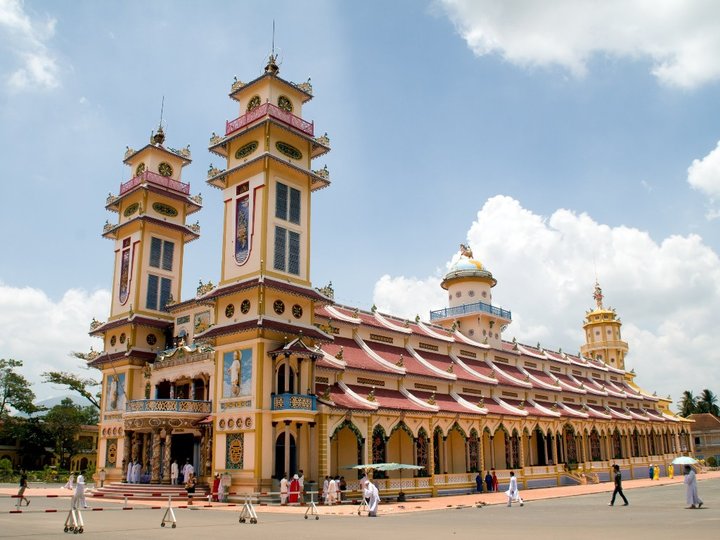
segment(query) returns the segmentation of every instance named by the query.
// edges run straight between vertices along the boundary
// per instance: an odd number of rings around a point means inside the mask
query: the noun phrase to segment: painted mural
[[[228,434],[226,444],[226,469],[243,469],[244,439],[244,433],[236,433],[234,434]]]
[[[209,328],[210,324],[210,311],[206,311],[199,313],[195,314],[194,321],[194,330],[195,334],[201,333]]]
[[[119,295],[119,300],[121,304],[125,304],[129,296],[130,262],[130,249],[124,249],[121,258],[120,278]]]
[[[241,395],[251,395],[252,365],[252,349],[244,349],[239,351],[232,351],[226,352],[223,356],[223,397],[233,397]]]
[[[108,375],[106,383],[107,385],[106,411],[121,410],[125,410],[125,373]]]
[[[236,200],[236,217],[235,240],[235,260],[240,265],[244,264],[248,259],[250,251],[250,222],[249,199],[247,195]]]

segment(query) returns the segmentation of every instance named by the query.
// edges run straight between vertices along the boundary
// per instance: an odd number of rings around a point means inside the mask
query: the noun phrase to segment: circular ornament
[[[285,306],[283,301],[281,300],[276,300],[273,304],[273,308],[276,314],[281,315],[283,314],[285,310]]]
[[[241,303],[240,309],[243,314],[247,314],[250,310],[251,304],[249,300],[248,299],[244,299]]]
[[[156,344],[157,342],[157,336],[156,338],[155,334],[148,334],[146,338],[146,340],[147,344],[152,346]]]
[[[297,319],[299,319],[302,317],[303,311],[302,307],[298,304],[296,304],[292,306],[292,312],[293,316]]]
[[[285,96],[280,96],[278,99],[278,107],[284,111],[292,113],[293,109],[293,106],[291,101]]]
[[[225,309],[225,315],[227,318],[231,318],[234,315],[235,309],[233,304],[228,304]]]
[[[169,163],[165,162],[161,162],[158,167],[158,171],[161,176],[168,177],[172,176],[173,172],[173,168],[172,167]]]
[[[251,417],[247,417],[246,419],[245,417],[245,427],[247,428],[251,428],[252,426],[252,419]]]
[[[261,104],[261,100],[260,96],[256,95],[249,100],[247,107],[247,112],[251,111],[260,106]]]
[[[224,429],[226,424],[225,420],[223,419],[222,418],[219,422],[219,427],[220,429]]]
[[[135,176],[140,176],[146,169],[144,162],[142,162],[138,164],[135,171]]]
[[[227,423],[229,429],[233,429],[235,425],[235,423],[234,419],[229,419]]]

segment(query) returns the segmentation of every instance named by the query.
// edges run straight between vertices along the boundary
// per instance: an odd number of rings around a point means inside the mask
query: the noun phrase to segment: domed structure
[[[463,279],[481,280],[486,281],[493,288],[497,283],[490,272],[485,268],[481,262],[471,258],[461,256],[452,266],[442,281],[441,286],[447,290],[452,282]]]

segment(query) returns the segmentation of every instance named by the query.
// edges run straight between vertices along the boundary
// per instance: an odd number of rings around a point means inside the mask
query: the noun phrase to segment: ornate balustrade
[[[481,302],[476,303],[466,304],[459,306],[451,307],[430,312],[430,320],[443,319],[460,315],[482,312],[498,316],[511,321],[511,311],[507,310]]]
[[[149,183],[168,188],[186,195],[189,195],[190,191],[190,185],[149,171],[144,171],[144,172],[121,185],[119,194],[122,195],[126,193],[138,185],[145,183]]]
[[[176,351],[172,351],[172,354],[162,355],[168,351],[164,351],[158,355],[158,359],[154,365],[155,369],[206,361],[214,359],[214,350],[208,351],[200,351],[189,353],[187,353],[181,350]]]
[[[126,413],[145,413],[174,412],[194,414],[202,414],[206,415],[210,413],[212,409],[212,401],[176,399],[146,399],[144,400],[131,400],[126,405]]]
[[[317,410],[316,405],[316,397],[313,395],[293,394],[285,393],[284,394],[274,395],[272,397],[272,410],[296,410],[313,411]]]
[[[305,120],[276,106],[269,103],[266,103],[233,120],[226,122],[226,136],[242,128],[267,115],[310,136],[314,136],[314,123]]]

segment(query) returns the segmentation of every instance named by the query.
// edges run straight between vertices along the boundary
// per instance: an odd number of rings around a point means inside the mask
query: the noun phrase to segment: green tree
[[[684,391],[681,399],[678,404],[680,409],[679,414],[681,416],[686,417],[697,412],[697,398],[694,396],[692,391]]]
[[[84,407],[74,404],[70,398],[64,398],[61,403],[51,408],[44,417],[44,421],[45,427],[52,439],[56,455],[58,456],[62,467],[67,468],[69,459],[74,454],[80,449],[80,445],[77,439],[78,434],[82,425],[88,420],[88,414]]]
[[[717,404],[718,400],[717,396],[709,389],[704,389],[701,393],[696,402],[697,404],[697,412],[706,413],[710,413],[716,416],[720,416],[720,409]]]
[[[46,430],[44,420],[39,416],[27,418],[15,417],[11,416],[4,421],[2,426],[3,436],[7,441],[12,441],[13,446],[18,440],[21,459],[21,466],[26,469],[38,469],[42,467],[49,453],[47,449],[53,446],[53,439]]]
[[[64,386],[86,398],[95,407],[100,410],[99,393],[93,393],[92,388],[100,385],[100,382],[91,378],[84,378],[71,372],[53,371],[42,373],[43,382]],[[72,352],[71,356],[85,360],[89,360],[89,355],[84,353]]]
[[[11,407],[18,411],[31,414],[40,410],[34,404],[35,396],[34,392],[30,389],[31,383],[22,375],[15,370],[23,366],[23,362],[19,360],[9,359],[0,359],[0,419],[8,416],[8,407]]]

